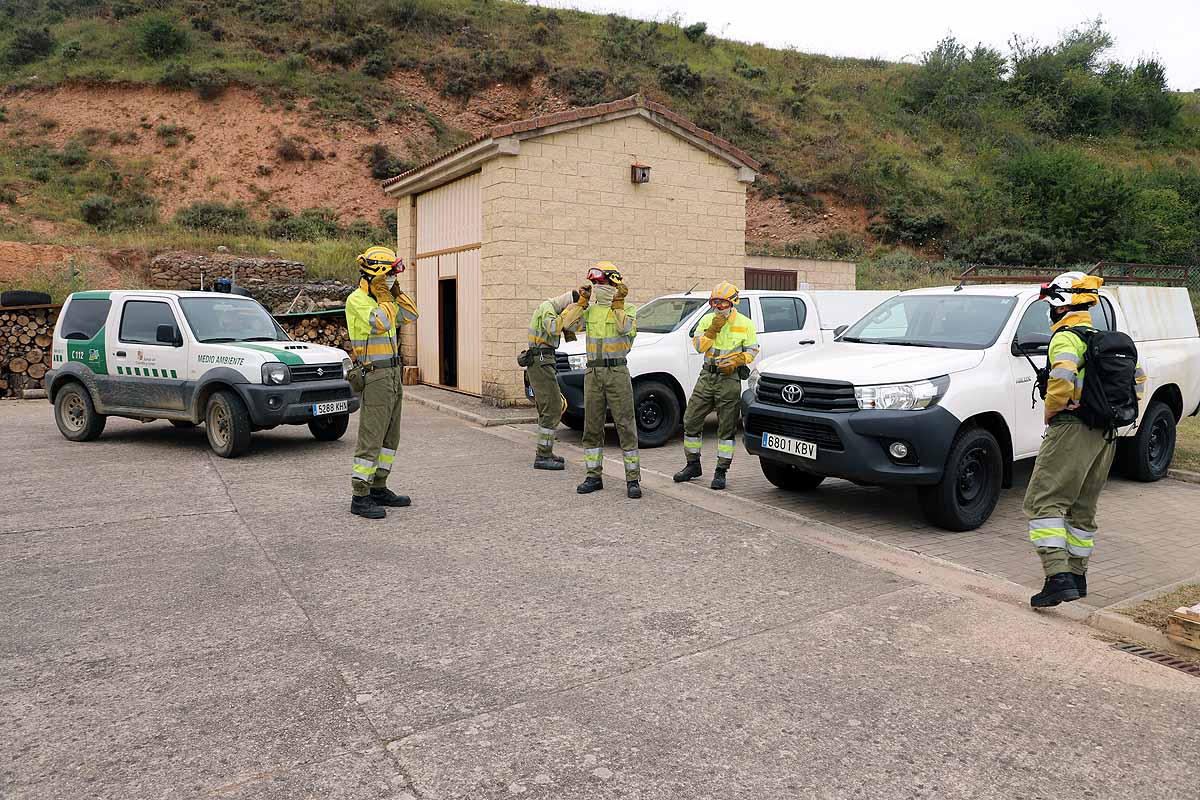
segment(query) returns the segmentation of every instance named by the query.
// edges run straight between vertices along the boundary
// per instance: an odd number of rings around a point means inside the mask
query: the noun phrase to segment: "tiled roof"
[[[435,165],[453,155],[485,141],[531,132],[561,124],[602,117],[609,114],[641,108],[663,117],[673,124],[756,171],[761,167],[760,163],[730,142],[702,128],[659,103],[647,100],[641,95],[634,96],[611,102],[559,112],[495,126],[486,133],[451,149],[403,173],[384,181],[382,185],[385,189],[407,177]]]

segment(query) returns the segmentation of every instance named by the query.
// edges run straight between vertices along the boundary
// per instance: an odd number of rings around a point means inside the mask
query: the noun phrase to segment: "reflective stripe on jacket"
[[[551,300],[545,300],[535,310],[530,321],[527,336],[529,347],[546,347],[557,348],[560,343],[563,327],[560,314],[554,310],[554,306]]]
[[[631,349],[636,332],[636,307],[629,305],[620,310],[614,310],[609,307],[594,305],[589,305],[585,313],[586,350],[588,360],[626,358]]]
[[[366,290],[361,286],[347,298],[345,312],[354,360],[359,363],[389,361],[398,354],[397,323],[408,324],[417,319],[416,309],[406,295],[401,294],[400,298],[389,302],[380,303]]]
[[[1074,332],[1065,329],[1072,327],[1093,328],[1091,316],[1088,311],[1076,311],[1068,314],[1060,321],[1052,325],[1053,332],[1048,349],[1049,374],[1045,404],[1048,412],[1052,414],[1067,408],[1077,406],[1081,399],[1086,370],[1084,362],[1087,346],[1086,341]],[[1135,375],[1135,388],[1139,402],[1143,397],[1147,376],[1139,362]]]
[[[706,332],[715,318],[715,313],[707,313],[697,325],[693,343],[696,350],[704,355],[704,364],[728,363],[735,367],[751,363],[760,351],[756,333],[752,321],[739,313],[734,309],[714,339],[707,338]]]

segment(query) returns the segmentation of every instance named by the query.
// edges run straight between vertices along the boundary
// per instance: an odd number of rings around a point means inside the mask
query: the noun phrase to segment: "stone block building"
[[[523,398],[523,380],[515,358],[524,345],[528,320],[537,303],[583,283],[586,270],[598,260],[612,261],[624,272],[633,304],[698,285],[702,291],[724,279],[744,284],[746,191],[760,165],[750,155],[658,104],[635,96],[618,101],[503,125],[383,184],[385,192],[398,202],[397,250],[410,266],[401,279],[403,287],[415,297],[421,316],[415,331],[405,329],[403,344],[406,363],[419,366],[422,382],[454,388],[505,405]]]

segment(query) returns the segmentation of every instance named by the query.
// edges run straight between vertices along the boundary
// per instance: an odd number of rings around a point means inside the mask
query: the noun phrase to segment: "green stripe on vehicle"
[[[82,291],[71,294],[71,297],[78,299],[110,299],[111,293],[110,291]]]
[[[226,346],[250,349],[274,355],[279,361],[287,365],[294,366],[303,365],[305,360],[293,353],[286,351],[252,343],[234,342],[236,343],[230,343]]]
[[[177,374],[175,370],[170,370],[170,377],[174,379],[177,378]]]

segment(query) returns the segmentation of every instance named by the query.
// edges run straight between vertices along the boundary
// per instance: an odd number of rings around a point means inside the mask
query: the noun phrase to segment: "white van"
[[[666,443],[677,432],[685,408],[699,374],[703,358],[691,345],[696,326],[708,310],[707,295],[688,292],[655,298],[637,308],[637,334],[627,363],[633,380],[636,418],[640,447],[657,447]],[[804,349],[832,338],[834,329],[853,321],[898,292],[890,291],[806,291],[784,292],[748,290],[741,292],[737,311],[754,322],[761,349],[760,359]],[[586,342],[582,336],[574,343],[563,342],[557,353],[558,380],[569,406],[563,422],[577,430],[583,429],[583,387],[586,370]]]

